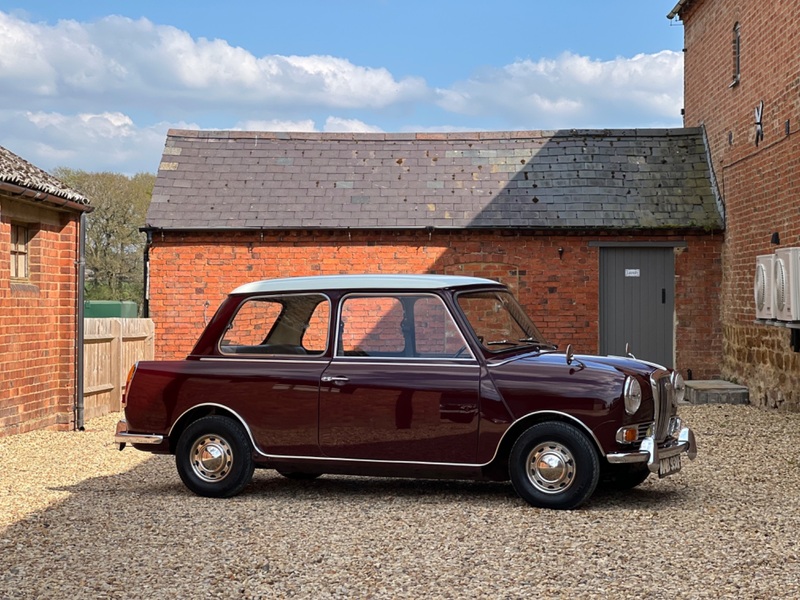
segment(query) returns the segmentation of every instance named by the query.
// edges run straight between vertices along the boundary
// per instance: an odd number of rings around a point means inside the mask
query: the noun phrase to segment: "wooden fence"
[[[97,318],[84,319],[84,418],[88,419],[121,410],[121,400],[129,369],[137,360],[151,360],[154,355],[154,323],[151,319]]]

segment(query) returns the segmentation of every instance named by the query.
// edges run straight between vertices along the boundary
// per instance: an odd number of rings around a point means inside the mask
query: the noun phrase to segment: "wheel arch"
[[[508,465],[512,447],[518,438],[529,428],[540,423],[557,421],[572,425],[587,436],[595,450],[602,465],[605,454],[599,441],[592,430],[578,418],[566,413],[558,411],[540,411],[528,414],[518,419],[511,424],[502,437],[492,460],[484,467],[484,471],[490,479],[501,480],[509,480]]]
[[[222,405],[213,403],[208,403],[194,406],[181,414],[172,426],[168,434],[170,451],[173,455],[176,449],[177,443],[185,429],[192,423],[204,417],[215,415],[230,418],[239,424],[245,431],[253,448],[257,448],[251,431],[243,418],[237,413],[231,409]]]

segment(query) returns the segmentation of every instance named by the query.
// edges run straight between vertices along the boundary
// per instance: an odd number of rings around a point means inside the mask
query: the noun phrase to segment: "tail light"
[[[139,363],[135,363],[129,370],[126,380],[122,395],[121,402],[121,406],[123,410],[127,405],[128,396],[130,385],[137,367]]]

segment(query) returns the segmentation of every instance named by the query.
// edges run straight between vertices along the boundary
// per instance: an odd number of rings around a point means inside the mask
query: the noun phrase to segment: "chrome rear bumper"
[[[148,434],[139,434],[129,433],[126,420],[122,419],[117,424],[114,439],[120,446],[120,450],[124,450],[126,443],[135,444],[161,444],[164,440],[164,435]]]

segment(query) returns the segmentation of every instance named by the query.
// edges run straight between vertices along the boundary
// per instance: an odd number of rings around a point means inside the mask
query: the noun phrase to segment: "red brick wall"
[[[44,428],[69,429],[72,423],[75,392],[76,271],[78,222],[75,216],[69,217],[52,211],[19,209],[12,200],[3,200],[0,224],[0,337],[0,436]],[[10,281],[10,223],[20,218],[37,220],[35,236],[30,243],[30,280],[24,283]]]
[[[162,358],[183,358],[192,348],[207,321],[226,294],[239,285],[254,280],[289,276],[375,272],[444,273],[482,276],[498,280],[510,286],[547,338],[563,347],[571,342],[578,352],[597,353],[599,345],[599,248],[588,245],[593,241],[635,242],[643,238],[569,235],[558,236],[522,235],[505,232],[435,232],[430,235],[424,232],[301,232],[259,233],[178,234],[156,235],[150,251],[150,317],[156,322],[156,356]],[[685,237],[664,235],[650,240],[686,240],[689,247],[676,251],[677,365],[681,370],[692,369],[695,378],[718,376],[721,339],[716,302],[719,291],[721,235],[702,235]]]
[[[749,0],[695,0],[681,16],[685,27],[685,125],[690,126],[705,125],[712,153],[713,166],[727,209],[726,241],[723,252],[723,281],[721,293],[721,314],[724,336],[723,375],[750,386],[751,403],[800,411],[800,355],[792,351],[788,330],[754,323],[753,280],[757,255],[772,253],[776,247],[769,242],[774,231],[779,233],[782,247],[800,247],[800,186],[797,175],[800,151],[800,12],[795,1],[753,2]],[[739,83],[733,86],[733,27],[738,22],[740,26],[741,54]],[[763,100],[763,139],[756,144],[755,110]]]

